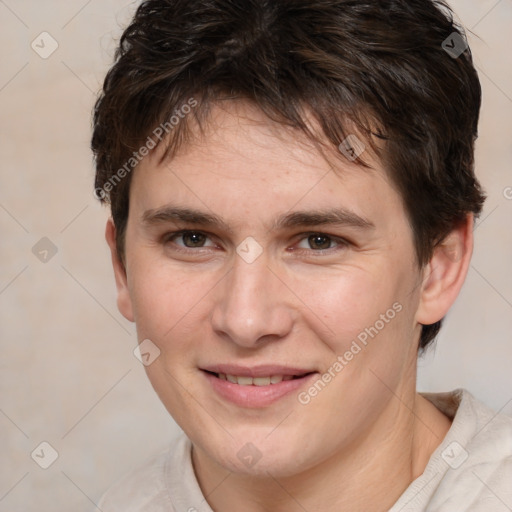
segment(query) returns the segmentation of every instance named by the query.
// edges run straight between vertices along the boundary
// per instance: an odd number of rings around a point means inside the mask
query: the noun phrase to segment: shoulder
[[[460,437],[466,448],[469,462],[470,457],[476,463],[503,463],[512,461],[512,417],[494,411],[478,400],[466,390],[457,390],[456,394],[459,398],[460,403],[453,426],[452,435],[455,441]]]
[[[443,510],[459,506],[463,503],[472,506],[471,510],[493,511],[503,509],[503,503],[512,504],[512,417],[493,411],[465,390],[457,390],[456,394],[459,404],[449,435],[443,444],[442,458],[448,467],[441,481],[431,505],[433,510]]]
[[[142,466],[123,477],[112,485],[102,497],[97,507],[104,512],[173,512],[175,509],[172,502],[168,482],[168,474],[171,469],[180,469],[175,467],[185,456],[188,440],[183,434],[174,440],[169,448],[148,460]]]

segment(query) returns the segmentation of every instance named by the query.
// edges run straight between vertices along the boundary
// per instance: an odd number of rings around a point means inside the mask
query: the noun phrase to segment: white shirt
[[[473,397],[467,390],[458,389],[449,393],[421,393],[453,421],[445,439],[432,455],[422,475],[413,481],[388,512],[512,512],[512,417],[495,413]],[[213,512],[202,493],[193,470],[191,458],[191,441],[182,433],[166,451],[148,461],[143,467],[123,478],[107,491],[97,506],[104,512]]]

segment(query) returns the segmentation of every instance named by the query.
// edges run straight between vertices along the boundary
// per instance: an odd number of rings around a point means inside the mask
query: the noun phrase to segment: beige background
[[[131,353],[137,343],[133,328],[116,310],[113,275],[103,233],[108,210],[100,208],[92,194],[93,166],[89,149],[91,108],[105,71],[112,59],[115,39],[136,5],[119,0],[0,0],[0,107],[1,111],[0,140],[1,170],[0,209],[0,301],[1,363],[0,435],[2,450],[0,476],[0,510],[12,512],[71,510],[75,512],[94,510],[100,495],[112,481],[164,447],[177,429],[147,382],[142,366]],[[512,198],[512,153],[512,69],[510,55],[512,44],[512,0],[459,0],[452,2],[464,24],[480,37],[469,37],[485,92],[477,154],[478,174],[489,196],[482,219],[475,232],[476,244],[473,263],[462,294],[448,318],[437,345],[420,363],[419,389],[436,391],[465,387],[490,406],[512,415],[512,270]],[[44,471],[29,456],[43,440],[50,443],[59,453],[57,461]],[[60,46],[51,56],[43,60],[30,46],[42,31],[48,31]],[[48,237],[59,251],[45,263],[36,258],[31,249],[42,237]],[[46,38],[45,51],[52,47]]]

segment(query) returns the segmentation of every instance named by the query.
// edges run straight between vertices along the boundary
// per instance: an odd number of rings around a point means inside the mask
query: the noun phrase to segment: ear
[[[463,222],[449,233],[435,249],[431,260],[424,268],[422,285],[419,304],[416,314],[416,321],[421,324],[430,325],[442,319],[455,301],[461,289],[467,274],[473,249],[473,225],[474,219],[473,214],[469,214]]]
[[[110,248],[112,263],[114,271],[117,290],[117,301],[118,309],[125,318],[132,322],[134,321],[133,310],[127,282],[127,276],[124,264],[122,262],[118,254],[116,244],[116,228],[111,217],[107,222],[106,226],[105,237]]]

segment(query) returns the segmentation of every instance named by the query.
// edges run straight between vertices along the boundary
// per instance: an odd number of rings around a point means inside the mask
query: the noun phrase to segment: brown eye
[[[185,246],[188,247],[202,247],[205,241],[206,237],[204,234],[196,232],[184,232],[181,236]]]
[[[164,237],[164,242],[174,244],[177,248],[178,251],[180,247],[185,249],[204,248],[213,247],[214,244],[205,245],[209,238],[207,234],[201,232],[195,231],[178,231],[180,232],[170,233]]]
[[[339,237],[323,233],[315,232],[311,233],[304,233],[298,243],[297,248],[299,253],[308,253],[311,255],[316,255],[320,256],[324,255],[331,254],[337,251],[346,249],[351,244],[346,240]]]
[[[326,235],[319,234],[315,234],[308,237],[308,242],[313,249],[318,249],[322,250],[329,249],[332,241],[330,237]]]

